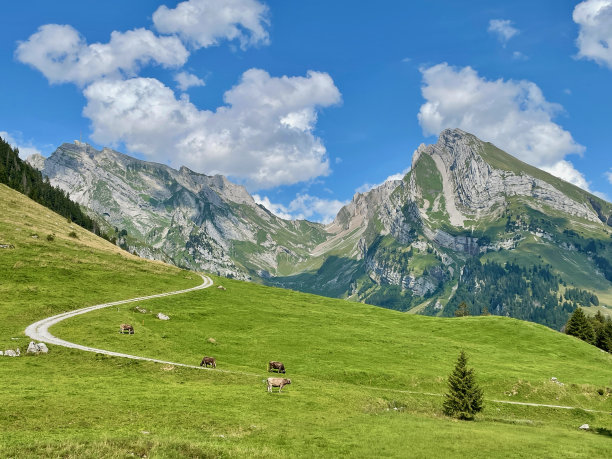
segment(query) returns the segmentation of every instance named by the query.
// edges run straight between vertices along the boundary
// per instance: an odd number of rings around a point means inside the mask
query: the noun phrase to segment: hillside
[[[452,317],[459,303],[465,300],[473,316],[486,312],[528,320],[560,330],[576,305],[611,316],[612,298],[612,204],[523,162],[468,133],[451,129],[443,131],[435,145],[420,145],[413,155],[410,172],[401,180],[390,181],[366,193],[358,193],[328,226],[308,222],[282,220],[255,203],[245,189],[220,176],[210,176],[135,159],[109,149],[97,150],[80,142],[62,145],[50,158],[30,158],[56,186],[60,186],[97,218],[105,219],[122,246],[144,257],[163,260],[184,268],[205,270],[225,276],[419,314]],[[565,289],[585,289],[597,299],[586,304],[564,299]]]
[[[63,339],[196,365],[204,354],[217,357],[219,371],[204,371],[126,360],[52,346],[49,355],[14,358],[2,357],[3,409],[0,413],[0,457],[122,457],[132,455],[152,457],[253,456],[425,456],[438,455],[484,457],[495,455],[602,457],[607,454],[612,428],[612,357],[576,339],[535,324],[502,317],[437,318],[408,315],[379,308],[215,277],[227,290],[212,288],[189,294],[144,302],[140,306],[171,315],[166,323],[126,305],[79,316],[57,325],[52,331]],[[29,323],[57,312],[103,302],[197,285],[197,275],[137,258],[79,228],[4,186],[0,186],[0,243],[14,247],[0,250],[1,285],[0,344],[4,349],[28,344],[22,332]],[[441,395],[459,349],[467,350],[487,399],[484,412],[473,422],[456,422],[441,415]],[[267,360],[284,360],[291,383],[280,395],[267,393],[262,382]],[[495,400],[580,407],[573,410],[499,403]],[[135,335],[118,335],[117,324],[128,321],[136,326]],[[591,424],[590,433],[577,429],[584,422]],[[53,241],[46,240],[46,234],[56,234]],[[554,375],[563,385],[550,381]]]

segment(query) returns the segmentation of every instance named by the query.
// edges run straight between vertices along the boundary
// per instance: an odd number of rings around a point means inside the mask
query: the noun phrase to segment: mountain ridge
[[[402,180],[389,181],[365,193],[357,193],[327,226],[302,220],[283,220],[256,203],[244,188],[220,176],[207,176],[182,167],[176,170],[164,165],[138,160],[109,149],[96,150],[84,143],[64,144],[48,159],[31,158],[48,178],[122,234],[119,242],[130,251],[192,269],[206,270],[225,276],[405,310],[437,315],[451,314],[458,294],[472,301],[472,313],[480,313],[478,293],[462,287],[464,269],[474,258],[490,264],[520,261],[527,269],[521,275],[525,282],[537,283],[530,268],[544,264],[552,265],[556,280],[549,285],[550,290],[568,282],[576,287],[588,287],[612,301],[612,204],[523,162],[460,129],[446,129],[432,146],[421,144],[414,153],[410,170]],[[562,322],[560,300],[553,304],[551,292],[528,299],[529,305],[500,306],[495,313],[515,315],[532,320],[544,298],[550,303],[546,318],[556,327]],[[571,262],[583,271],[581,282],[574,282]],[[550,255],[554,248],[570,261],[559,261]]]

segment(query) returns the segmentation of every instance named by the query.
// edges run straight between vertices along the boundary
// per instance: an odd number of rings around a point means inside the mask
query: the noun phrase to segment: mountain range
[[[577,187],[525,163],[466,132],[450,129],[443,131],[434,145],[420,145],[413,155],[410,171],[400,180],[391,180],[365,193],[357,193],[328,226],[303,220],[283,220],[255,202],[246,189],[219,175],[209,176],[189,170],[139,160],[107,148],[99,150],[80,142],[62,144],[49,158],[33,155],[27,161],[39,170],[114,234],[118,245],[143,257],[165,261],[181,267],[313,293],[369,303],[413,313],[452,316],[460,303],[465,301],[471,314],[489,313],[516,317],[560,328],[576,305],[611,312],[604,306],[612,306],[612,204]]]

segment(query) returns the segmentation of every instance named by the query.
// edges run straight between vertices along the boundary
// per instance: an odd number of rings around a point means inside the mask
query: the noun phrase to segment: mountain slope
[[[220,176],[210,177],[182,168],[178,171],[166,166],[137,160],[108,149],[97,151],[86,144],[63,144],[49,159],[32,159],[56,185],[104,220],[118,233],[120,245],[147,257],[170,261],[178,266],[215,272],[225,276],[247,279],[296,290],[369,303],[400,310],[432,315],[453,315],[460,301],[468,302],[471,314],[491,313],[527,319],[560,329],[577,303],[563,297],[568,288],[586,289],[597,295],[599,304],[584,304],[580,306],[610,312],[604,306],[612,306],[612,204],[521,161],[466,132],[456,129],[443,131],[435,145],[421,145],[414,153],[410,172],[401,180],[390,181],[368,192],[356,194],[329,225],[280,219],[255,203],[245,190]],[[513,283],[504,283],[503,278],[515,278]],[[496,285],[495,293],[483,284]],[[484,272],[495,273],[497,277],[483,276]]]
[[[1,357],[0,378],[4,387],[0,420],[0,457],[193,457],[224,456],[254,457],[419,456],[541,456],[604,457],[609,449],[612,357],[576,339],[541,326],[502,317],[443,318],[417,317],[363,305],[215,277],[226,289],[213,288],[180,296],[162,298],[140,304],[150,312],[143,313],[126,304],[70,319],[51,329],[59,337],[115,350],[196,365],[204,355],[217,356],[217,372],[127,360],[51,346],[49,354],[16,358]],[[0,243],[14,246],[0,249],[0,349],[26,347],[29,339],[22,334],[27,325],[46,316],[92,304],[189,287],[201,282],[197,275],[160,263],[139,259],[84,230],[0,184]],[[441,415],[442,395],[446,390],[446,379],[461,348],[466,350],[488,402],[476,422],[457,422]],[[263,383],[269,359],[282,359],[293,382],[280,393],[268,394]],[[570,409],[500,403],[493,400],[578,407]],[[118,323],[133,323],[135,335],[117,334]],[[154,313],[162,311],[170,315],[170,321],[159,321]],[[586,422],[592,427],[589,433],[577,428]],[[56,234],[53,241],[46,240],[46,234]]]
[[[77,142],[60,146],[48,159],[38,157],[30,159],[31,163],[37,165],[52,183],[69,192],[72,198],[104,220],[116,231],[120,245],[145,257],[171,262],[180,267],[210,271],[226,276],[247,279],[254,275],[264,277],[283,269],[283,264],[291,265],[307,256],[308,249],[323,240],[327,235],[321,225],[304,221],[288,221],[280,219],[256,203],[243,187],[232,183],[222,176],[208,176],[194,172],[184,167],[177,171],[167,166],[138,160],[109,149],[97,150],[86,144]]]

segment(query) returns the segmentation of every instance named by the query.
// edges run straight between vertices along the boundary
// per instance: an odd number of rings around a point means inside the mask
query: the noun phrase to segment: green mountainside
[[[0,457],[349,457],[498,457],[606,457],[612,433],[612,356],[575,338],[540,325],[504,317],[422,317],[365,305],[213,276],[214,286],[205,290],[148,300],[137,305],[125,304],[77,316],[51,327],[51,332],[68,341],[185,364],[198,364],[204,354],[217,357],[217,370],[203,370],[124,359],[50,345],[49,355],[0,357],[2,408],[0,412]],[[0,187],[0,349],[26,348],[29,340],[23,333],[28,324],[54,314],[90,305],[190,287],[201,282],[195,273],[136,257],[66,220],[4,185]],[[447,378],[463,348],[484,392],[485,406],[474,422],[459,422],[441,414]],[[283,361],[292,383],[280,393],[269,394],[261,380],[267,377],[266,363],[277,359]],[[126,336],[116,332],[120,323],[133,323],[136,334]],[[583,292],[568,291],[568,297],[581,302],[594,300]],[[170,321],[157,320],[156,312],[168,313]],[[578,429],[587,422],[590,431]]]
[[[435,145],[421,145],[414,153],[410,172],[401,180],[390,181],[365,193],[358,193],[330,225],[280,219],[255,203],[245,189],[220,176],[210,177],[182,168],[178,171],[162,165],[140,161],[108,149],[98,151],[85,144],[63,144],[50,158],[32,158],[32,163],[94,216],[103,220],[117,235],[119,245],[142,256],[163,260],[185,268],[207,270],[225,276],[426,315],[452,316],[461,300],[467,303],[471,314],[490,313],[533,321],[560,329],[579,302],[562,297],[566,289],[584,289],[597,298],[597,304],[582,305],[590,314],[599,311],[610,316],[612,305],[612,204],[523,162],[466,132],[457,129],[443,131]]]

